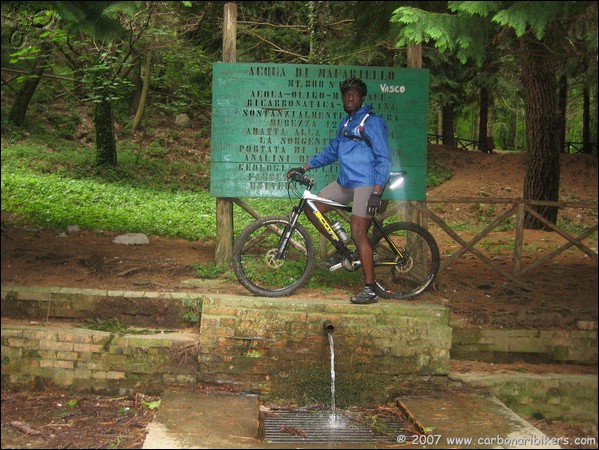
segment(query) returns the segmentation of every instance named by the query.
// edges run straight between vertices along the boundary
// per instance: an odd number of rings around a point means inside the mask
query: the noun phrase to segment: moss
[[[331,394],[330,369],[326,364],[315,362],[300,370],[291,371],[285,374],[281,373],[273,377],[273,382],[270,401],[284,404],[309,405],[318,404],[331,405]],[[360,367],[368,363],[354,361],[351,370],[336,373],[335,394],[335,400],[336,406],[343,408],[351,406],[373,406],[388,401],[388,377],[373,377],[367,367],[361,371]]]

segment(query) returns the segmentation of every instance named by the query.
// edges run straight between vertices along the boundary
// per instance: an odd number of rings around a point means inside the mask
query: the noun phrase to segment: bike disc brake
[[[412,257],[406,253],[404,258],[401,259],[401,261],[397,261],[397,263],[394,267],[394,270],[401,273],[408,273],[413,268],[414,262]]]
[[[279,268],[283,265],[285,261],[283,258],[279,259],[276,258],[277,249],[273,248],[266,253],[265,258],[265,262],[267,266],[275,268]]]

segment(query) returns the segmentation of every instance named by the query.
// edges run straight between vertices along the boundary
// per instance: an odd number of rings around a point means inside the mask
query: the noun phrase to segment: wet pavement
[[[162,397],[161,404],[147,435],[143,448],[148,449],[225,448],[255,448],[260,443],[257,438],[259,402],[257,396],[247,396],[208,391],[197,391],[190,389],[179,388],[166,391]]]
[[[426,434],[407,435],[399,434],[395,443],[365,442],[358,443],[340,442],[303,443],[299,435],[297,443],[269,443],[258,439],[260,404],[259,397],[211,391],[182,389],[171,389],[164,393],[158,413],[150,427],[143,448],[149,449],[228,448],[254,448],[258,449],[281,448],[471,448],[561,448],[558,444],[518,416],[496,398],[464,393],[444,392],[433,397],[407,397],[400,400],[420,425],[424,427]]]

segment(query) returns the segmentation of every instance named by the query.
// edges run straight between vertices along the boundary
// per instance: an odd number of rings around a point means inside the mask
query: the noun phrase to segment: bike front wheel
[[[440,264],[440,256],[438,247],[434,238],[426,229],[417,224],[409,222],[398,222],[384,226],[384,234],[376,229],[371,240],[375,264],[375,277],[379,285],[379,295],[385,298],[398,299],[407,299],[412,298],[420,294],[432,284],[439,270]]]
[[[295,225],[282,258],[276,257],[281,238],[290,225],[289,217],[279,216],[269,216],[257,220],[244,229],[234,243],[232,265],[239,282],[251,292],[257,295],[271,297],[279,297],[292,294],[306,282],[310,275],[314,265],[315,259],[313,242],[307,230],[299,223]]]

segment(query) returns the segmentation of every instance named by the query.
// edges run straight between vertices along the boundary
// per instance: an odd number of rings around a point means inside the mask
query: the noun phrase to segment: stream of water
[[[330,427],[335,428],[338,424],[336,412],[335,391],[335,363],[334,346],[333,331],[328,332],[328,336],[330,351],[330,368],[331,390],[331,408]]]

